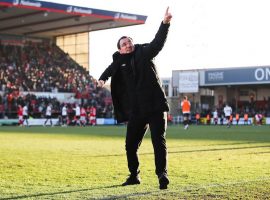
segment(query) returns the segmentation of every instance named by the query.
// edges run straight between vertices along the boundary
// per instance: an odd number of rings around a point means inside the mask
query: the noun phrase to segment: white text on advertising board
[[[269,80],[270,76],[270,68],[257,68],[255,71],[254,75],[256,80],[258,81],[262,81],[265,80],[265,81]]]
[[[209,73],[208,74],[208,80],[211,81],[220,81],[224,80],[224,72],[211,72]]]

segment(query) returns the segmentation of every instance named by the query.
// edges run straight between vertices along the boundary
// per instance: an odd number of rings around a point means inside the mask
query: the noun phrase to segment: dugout
[[[253,66],[249,67],[222,68],[212,69],[181,70],[174,70],[172,73],[172,97],[168,97],[174,100],[174,104],[178,104],[184,95],[187,95],[192,104],[192,112],[208,113],[213,111],[215,108],[222,109],[225,103],[229,103],[233,109],[234,113],[238,112],[239,113],[248,112],[252,114],[259,112],[263,113],[266,117],[270,117],[270,66]],[[179,113],[179,110],[174,110],[173,113]]]

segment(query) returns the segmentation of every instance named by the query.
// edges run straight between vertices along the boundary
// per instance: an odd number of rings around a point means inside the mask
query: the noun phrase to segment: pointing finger
[[[169,5],[166,10],[166,14],[165,12],[166,16],[169,12]]]

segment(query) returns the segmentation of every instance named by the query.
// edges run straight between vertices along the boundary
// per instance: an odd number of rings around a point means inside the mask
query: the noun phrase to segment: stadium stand
[[[141,24],[145,23],[147,16],[96,9],[92,8],[31,0],[24,1],[18,0],[0,0],[0,20],[1,24],[0,33],[0,120],[4,121],[8,119],[17,123],[17,110],[19,105],[28,105],[30,118],[44,118],[45,110],[48,103],[52,104],[52,114],[54,119],[61,115],[61,109],[65,103],[72,122],[75,105],[78,104],[82,107],[88,108],[92,105],[96,107],[96,111],[97,117],[104,118],[113,118],[113,112],[112,102],[109,91],[105,89],[96,88],[96,81],[85,68],[81,66],[66,53],[56,45],[56,38],[62,36],[114,28]]]
[[[0,118],[15,118],[17,114],[17,109],[18,105],[28,104],[31,117],[41,117],[44,112],[45,108],[48,103],[52,103],[54,116],[58,116],[61,108],[61,103],[57,98],[43,97],[38,97],[34,94],[22,95],[26,92],[50,92],[54,93],[61,92],[68,92],[74,94],[74,98],[80,101],[81,105],[87,107],[93,105],[97,107],[97,116],[108,117],[112,117],[112,107],[110,99],[108,101],[109,93],[106,89],[101,89],[96,87],[96,81],[89,73],[86,69],[79,65],[57,46],[44,43],[37,43],[27,42],[24,46],[6,45],[0,45],[0,72],[1,82],[0,82],[2,94],[0,98],[1,107],[0,112]],[[73,106],[72,102],[69,106]]]

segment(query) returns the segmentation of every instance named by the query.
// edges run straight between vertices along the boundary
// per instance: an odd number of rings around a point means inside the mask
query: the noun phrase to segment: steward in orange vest
[[[240,118],[238,113],[236,113],[235,117],[237,125],[238,125],[239,121]]]
[[[244,125],[247,124],[248,126],[248,114],[246,112],[244,115]]]
[[[211,118],[210,114],[207,114],[206,118],[207,122],[206,120],[208,126],[209,125],[210,125]]]
[[[232,125],[233,119],[233,115],[231,113],[229,120]]]
[[[190,109],[191,105],[189,101],[188,102],[188,97],[186,96],[184,96],[184,98],[182,102],[181,103],[182,111],[184,118],[184,129],[188,129],[189,123]]]
[[[196,117],[196,124],[199,125],[200,121],[200,114],[198,112],[195,117]]]

